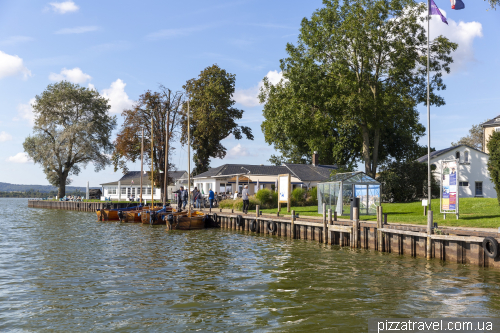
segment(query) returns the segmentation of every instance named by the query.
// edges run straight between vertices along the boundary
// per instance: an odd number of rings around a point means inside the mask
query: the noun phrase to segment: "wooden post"
[[[339,220],[337,218],[337,211],[334,211],[334,221],[335,221]]]
[[[291,224],[291,231],[292,239],[295,239],[295,228],[294,224],[295,220],[295,210],[292,210],[291,213],[292,213]]]
[[[323,218],[323,243],[326,244],[327,244],[328,238],[328,227],[326,214],[325,214]],[[328,212],[328,219],[330,222],[331,218],[331,209],[329,209]],[[326,213],[326,205],[327,204],[323,203],[324,207],[323,209],[325,213]]]
[[[258,205],[256,205],[256,218],[259,218],[260,212],[260,206]]]
[[[428,260],[432,258],[431,252],[432,248],[432,241],[431,237],[430,237],[432,233],[433,219],[433,212],[432,210],[428,210],[427,225],[427,235],[428,233],[426,250],[427,254],[427,258]]]
[[[329,209],[328,212],[328,224],[332,225],[333,224],[332,217],[332,209]]]
[[[354,219],[353,224],[353,237],[351,247],[356,248],[358,247],[358,227],[359,223],[358,214],[358,209],[360,208],[354,207],[353,210]]]
[[[379,230],[382,228],[383,220],[383,210],[382,206],[378,206],[377,224],[377,235],[378,251],[382,252],[383,250],[383,233]]]

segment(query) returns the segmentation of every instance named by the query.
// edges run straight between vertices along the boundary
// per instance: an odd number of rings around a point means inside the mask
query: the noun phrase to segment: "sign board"
[[[428,206],[428,201],[429,200],[426,199],[422,200],[422,206]]]
[[[441,163],[441,170],[440,177],[441,186],[440,195],[441,209],[441,213],[453,213],[458,214],[459,202],[458,182],[459,176],[459,172],[457,160],[442,160]]]
[[[278,195],[279,193],[278,202],[281,203],[289,203],[290,196],[291,179],[290,174],[283,174],[278,176]]]

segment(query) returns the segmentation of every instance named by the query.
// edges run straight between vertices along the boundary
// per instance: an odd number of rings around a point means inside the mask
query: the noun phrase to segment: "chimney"
[[[316,151],[314,151],[312,158],[312,162],[313,166],[315,166],[319,165],[319,159],[318,152]]]

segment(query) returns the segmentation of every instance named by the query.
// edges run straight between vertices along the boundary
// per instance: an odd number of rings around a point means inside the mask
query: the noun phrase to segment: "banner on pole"
[[[441,192],[440,196],[441,206],[441,213],[453,213],[458,214],[458,201],[459,197],[458,184],[458,172],[459,172],[457,160],[445,160],[441,162]]]

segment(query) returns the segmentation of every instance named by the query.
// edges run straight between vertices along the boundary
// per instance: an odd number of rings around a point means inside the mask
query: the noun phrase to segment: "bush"
[[[306,200],[305,196],[307,191],[305,189],[301,188],[296,188],[292,191],[291,195],[292,203],[293,206],[304,206],[306,202]]]
[[[272,192],[271,195],[271,206],[268,208],[277,208],[278,206],[278,199],[279,195],[278,192]]]
[[[497,194],[497,199],[500,205],[500,132],[494,132],[491,136],[488,142],[487,146],[490,156],[488,162],[488,170],[490,174],[491,179],[495,187]]]
[[[222,209],[233,209],[234,201],[233,199],[227,199],[219,202],[219,207]]]
[[[249,198],[249,210],[254,210],[256,209],[256,205],[260,205],[260,201],[253,196],[252,196],[250,197]],[[234,204],[233,206],[235,210],[242,211],[243,209],[243,200],[240,198],[236,200],[234,200]]]
[[[427,197],[427,164],[415,161],[403,162],[396,162],[391,163],[381,171],[377,180],[382,183],[382,202],[411,202]],[[431,193],[433,197],[439,197],[440,188],[434,176],[432,176],[432,184]],[[433,171],[436,166],[432,166]]]
[[[308,196],[308,197],[307,201],[308,205],[317,205],[318,203],[317,187],[313,187],[309,189],[307,194]]]
[[[273,201],[272,192],[268,189],[260,189],[256,194],[255,196],[256,198],[260,203],[263,209],[264,208],[272,208],[272,199]]]

